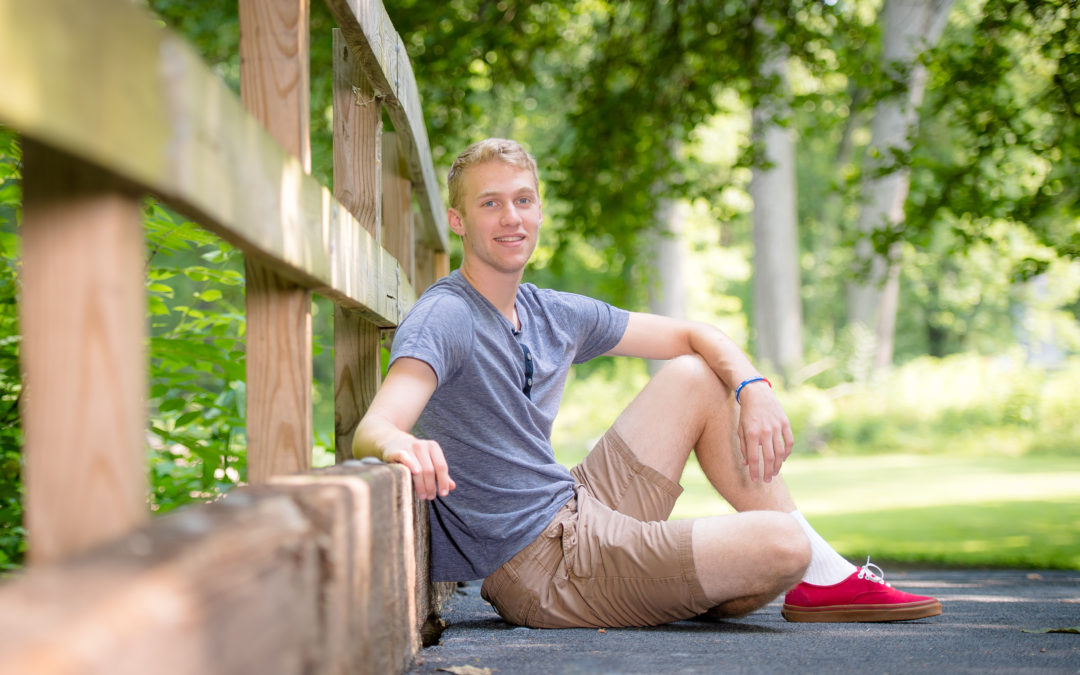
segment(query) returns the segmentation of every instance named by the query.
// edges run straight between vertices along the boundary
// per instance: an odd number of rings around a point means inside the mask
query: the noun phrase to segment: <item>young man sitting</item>
[[[354,454],[404,464],[412,474],[417,495],[431,501],[431,574],[434,581],[484,580],[481,593],[509,623],[535,627],[600,627],[656,625],[704,614],[729,618],[750,613],[787,591],[782,613],[789,621],[887,621],[930,617],[942,611],[938,600],[894,590],[877,574],[846,562],[806,523],[778,474],[794,443],[789,421],[767,382],[730,338],[710,325],[627,311],[587,297],[522,284],[523,272],[535,247],[542,219],[536,161],[512,140],[488,139],[467,148],[449,170],[449,226],[463,241],[462,267],[427,290],[396,331],[388,375],[355,434]],[[604,354],[669,361],[620,415],[582,463],[569,471],[556,462],[549,438],[570,366]],[[678,482],[691,451],[715,489],[738,513],[690,520],[667,520],[681,489]]]

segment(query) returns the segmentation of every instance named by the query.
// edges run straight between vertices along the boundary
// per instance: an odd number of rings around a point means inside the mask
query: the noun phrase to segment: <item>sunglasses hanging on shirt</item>
[[[525,365],[525,384],[522,390],[526,397],[531,398],[531,391],[533,380],[533,362],[531,352],[527,346],[523,343],[519,343],[524,355]]]

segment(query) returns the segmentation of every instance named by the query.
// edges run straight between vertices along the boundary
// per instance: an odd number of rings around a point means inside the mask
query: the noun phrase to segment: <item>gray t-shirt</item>
[[[457,270],[428,288],[397,329],[390,358],[410,357],[426,362],[438,377],[438,386],[412,432],[440,443],[457,489],[431,502],[431,573],[433,581],[463,581],[486,577],[534,539],[573,495],[573,480],[568,470],[556,462],[549,438],[571,364],[585,361],[611,350],[624,335],[629,313],[591,298],[522,284],[517,293],[516,308],[522,328],[519,333]],[[527,361],[522,345],[526,345],[532,361],[531,390],[527,396]]]

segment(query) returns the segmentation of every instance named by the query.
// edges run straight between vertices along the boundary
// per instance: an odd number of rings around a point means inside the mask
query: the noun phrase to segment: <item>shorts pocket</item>
[[[528,625],[528,621],[535,612],[538,601],[536,594],[524,584],[517,574],[512,565],[508,563],[486,578],[481,587],[481,596],[488,601],[501,617],[508,622],[517,625]]]

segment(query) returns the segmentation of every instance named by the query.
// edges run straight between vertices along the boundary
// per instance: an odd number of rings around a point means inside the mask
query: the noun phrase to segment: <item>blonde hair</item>
[[[455,159],[448,173],[448,189],[451,208],[463,210],[462,202],[464,189],[463,180],[466,170],[481,163],[496,160],[519,169],[531,171],[534,182],[538,185],[538,172],[536,160],[518,143],[512,140],[497,138],[489,138],[470,145]]]

